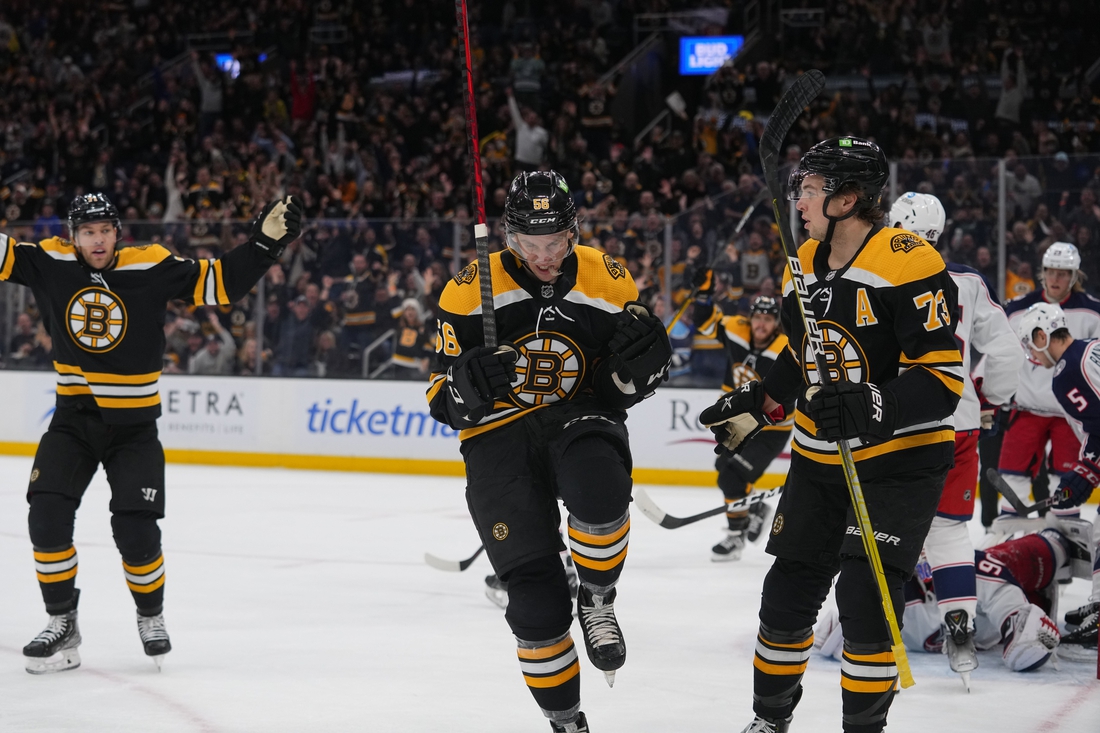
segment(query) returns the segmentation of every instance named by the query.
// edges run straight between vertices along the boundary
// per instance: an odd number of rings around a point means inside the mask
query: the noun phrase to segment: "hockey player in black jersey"
[[[712,425],[720,441],[734,449],[757,430],[785,416],[782,405],[797,398],[790,473],[776,512],[767,551],[777,557],[764,582],[754,669],[754,721],[744,730],[757,733],[786,731],[801,694],[801,681],[813,643],[812,626],[837,572],[836,594],[844,636],[844,661],[841,675],[843,730],[849,733],[879,733],[884,727],[898,677],[889,633],[851,505],[836,440],[849,439],[896,616],[902,618],[904,581],[911,576],[934,515],[955,448],[951,416],[963,390],[962,360],[954,335],[956,289],[937,251],[913,233],[881,226],[880,196],[888,176],[887,160],[875,144],[858,138],[834,138],[817,144],[804,155],[791,179],[791,194],[811,236],[800,248],[797,257],[807,291],[800,298],[816,319],[832,383],[822,387],[806,333],[789,269],[784,278],[783,324],[791,342],[762,383],[752,381],[702,413],[701,422]]]
[[[612,681],[627,657],[625,642],[614,612],[617,584],[627,553],[632,466],[624,411],[648,395],[667,377],[672,351],[662,323],[637,301],[638,290],[624,265],[588,246],[577,246],[579,231],[571,193],[564,179],[553,171],[522,173],[509,187],[504,220],[508,249],[490,256],[493,296],[500,348],[484,347],[477,267],[473,263],[448,283],[439,300],[437,362],[427,395],[433,417],[460,431],[461,449],[466,465],[468,507],[497,576],[508,585],[507,621],[516,638],[520,667],[527,685],[555,732],[586,733],[589,729],[580,705],[579,661],[570,633],[572,618],[570,592],[560,553],[558,497],[567,507],[569,544],[581,584],[577,598],[578,617],[590,661]]]
[[[27,672],[40,674],[78,667],[81,638],[77,622],[77,552],[73,544],[74,519],[84,492],[101,463],[111,486],[112,531],[121,555],[125,579],[136,603],[138,631],[146,653],[158,663],[171,648],[163,617],[165,571],[158,520],[165,515],[164,455],[155,422],[162,412],[158,384],[165,344],[164,325],[167,302],[176,298],[195,305],[227,305],[243,297],[300,231],[301,206],[291,198],[270,203],[254,223],[250,242],[215,260],[191,260],[175,256],[158,244],[115,249],[120,227],[119,213],[105,195],[96,192],[75,198],[67,216],[71,241],[56,237],[36,243],[19,243],[0,233],[0,279],[31,287],[53,340],[57,401],[55,414],[37,449],[28,489],[29,529],[40,588],[50,620],[45,630],[23,649]]]
[[[775,298],[760,295],[752,301],[749,318],[739,315],[725,316],[710,301],[712,273],[705,270],[694,306],[694,319],[698,332],[704,336],[715,338],[723,345],[727,355],[727,365],[722,387],[724,392],[731,392],[750,381],[764,379],[777,359],[787,347],[788,341],[781,328],[779,306]],[[787,444],[793,423],[792,417],[777,425],[768,425],[739,451],[731,451],[722,446],[717,458],[718,483],[727,504],[742,499]],[[756,542],[760,537],[771,511],[767,504],[758,501],[748,509],[726,513],[728,527],[726,537],[712,548],[712,560],[718,562],[739,560],[746,541]]]

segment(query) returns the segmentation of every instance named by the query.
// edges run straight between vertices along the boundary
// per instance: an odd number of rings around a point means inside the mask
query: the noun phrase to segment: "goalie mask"
[[[937,197],[925,193],[907,192],[896,200],[890,210],[888,219],[892,227],[904,229],[914,233],[934,245],[944,230],[946,219],[945,210]]]
[[[504,224],[507,246],[523,263],[559,261],[572,254],[579,239],[579,229],[573,199],[568,186],[563,177],[554,171],[523,172],[513,180],[509,188],[505,207]]]

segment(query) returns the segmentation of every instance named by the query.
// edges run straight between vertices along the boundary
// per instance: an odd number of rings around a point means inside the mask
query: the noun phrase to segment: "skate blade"
[[[162,661],[166,655],[164,653],[160,655],[154,655],[150,657],[155,664],[157,668],[158,672],[160,672],[162,668]]]
[[[486,597],[495,605],[502,609],[506,609],[508,604],[509,597],[507,591],[486,587],[485,592]]]
[[[38,675],[47,674],[75,669],[80,666],[81,662],[79,654],[76,648],[72,648],[60,651],[49,657],[24,657],[26,662],[25,668],[28,673]]]
[[[720,563],[738,561],[741,559],[741,553],[721,555],[712,552],[711,559],[712,562]]]
[[[965,687],[967,692],[970,693],[971,691],[970,676],[970,672],[960,672],[959,674],[962,681]]]
[[[605,678],[610,689],[614,687],[615,678],[616,674],[616,670],[612,670],[610,671],[604,671]]]

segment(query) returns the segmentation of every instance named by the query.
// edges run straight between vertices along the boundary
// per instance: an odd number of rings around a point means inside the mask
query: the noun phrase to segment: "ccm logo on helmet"
[[[531,225],[547,224],[557,222],[557,216],[553,216],[551,217],[537,217],[529,219],[528,222]]]

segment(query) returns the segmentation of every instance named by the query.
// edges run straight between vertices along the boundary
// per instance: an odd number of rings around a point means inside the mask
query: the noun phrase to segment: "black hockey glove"
[[[840,382],[819,387],[811,387],[806,393],[810,397],[807,407],[808,414],[817,426],[817,438],[832,441],[857,438],[875,440],[883,440],[891,437],[895,429],[897,410],[894,396],[869,383]]]
[[[1071,471],[1063,475],[1058,487],[1061,500],[1052,505],[1058,509],[1068,509],[1080,506],[1087,500],[1096,486],[1100,485],[1100,467],[1085,459],[1077,462]]]
[[[773,420],[763,411],[763,405],[766,394],[762,383],[754,380],[725,395],[713,405],[703,410],[699,417],[700,422],[710,429],[719,445],[715,449],[716,455],[727,449],[736,453],[755,435],[765,426],[774,424]]]
[[[672,349],[663,323],[651,314],[645,306],[633,300],[625,305],[620,324],[609,342],[609,366],[623,383],[633,382],[634,389],[644,394],[652,392],[661,381],[667,380],[672,356]]]
[[[471,420],[478,421],[490,411],[495,400],[506,396],[511,390],[511,384],[516,378],[515,366],[518,354],[514,346],[506,343],[496,347],[480,347],[464,351],[448,371],[448,386],[452,399]]]
[[[275,261],[281,256],[287,245],[299,237],[301,232],[302,206],[299,199],[289,196],[268,203],[263,209],[253,223],[251,235],[251,241]]]
[[[713,296],[715,288],[715,281],[714,270],[704,267],[697,270],[694,274],[692,280],[692,287],[696,290],[696,299],[706,302]]]

